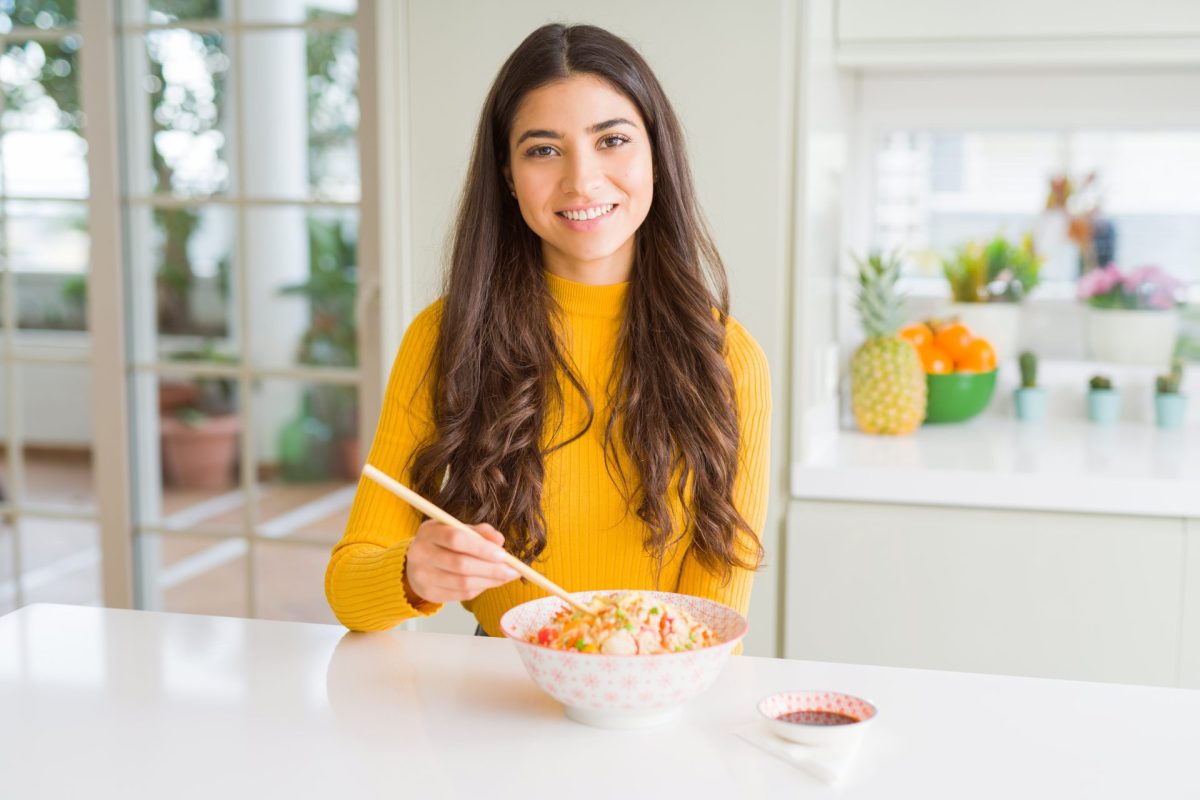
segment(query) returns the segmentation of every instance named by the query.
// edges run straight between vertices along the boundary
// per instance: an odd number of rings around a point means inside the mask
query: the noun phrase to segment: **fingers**
[[[506,566],[473,559],[461,561],[456,559],[469,559],[465,556],[449,555],[449,564],[441,556],[428,559],[420,566],[409,565],[408,578],[410,586],[421,598],[433,602],[447,602],[473,599],[485,590],[496,587],[517,579],[517,573]]]
[[[472,526],[474,530],[483,536],[489,541],[503,548],[504,540],[504,536],[491,525],[485,523]]]
[[[443,549],[438,552],[434,553],[429,560],[430,567],[444,572],[465,577],[491,579],[499,583],[504,583],[519,577],[515,570],[504,564],[485,560],[453,551]]]
[[[473,531],[458,530],[428,519],[419,529],[417,537],[409,547],[406,565],[406,577],[412,590],[423,599],[433,602],[470,600],[486,590],[520,578],[518,573],[504,563],[503,537],[492,525],[483,524],[471,527]]]
[[[434,538],[434,542],[444,549],[492,562],[502,562],[506,560],[503,550],[497,545],[503,542],[503,538],[490,526],[474,526],[479,533],[458,530],[443,526]],[[495,542],[495,537],[499,537],[500,543]]]
[[[429,590],[440,598],[438,602],[471,600],[487,590],[508,582],[516,577],[516,573],[509,570],[514,578],[497,578],[465,575],[437,569],[430,569],[427,575]]]

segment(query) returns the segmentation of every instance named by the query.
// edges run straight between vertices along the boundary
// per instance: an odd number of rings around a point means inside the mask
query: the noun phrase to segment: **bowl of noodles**
[[[749,627],[745,618],[732,609],[715,601],[681,594],[647,591],[630,592],[609,590],[571,594],[596,613],[592,616],[573,610],[559,598],[549,597],[526,602],[507,611],[499,622],[505,636],[513,642],[525,666],[537,686],[563,704],[568,718],[585,724],[609,728],[639,728],[662,724],[677,716],[686,702],[712,684]]]

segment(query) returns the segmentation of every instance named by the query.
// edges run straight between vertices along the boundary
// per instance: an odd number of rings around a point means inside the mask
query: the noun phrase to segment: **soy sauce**
[[[778,720],[790,723],[804,724],[822,726],[833,726],[851,724],[859,722],[858,718],[837,712],[813,710],[804,710],[785,713],[777,717]]]

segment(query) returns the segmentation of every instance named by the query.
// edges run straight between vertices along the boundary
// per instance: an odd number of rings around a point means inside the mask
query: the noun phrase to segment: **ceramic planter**
[[[1110,425],[1118,423],[1121,412],[1121,397],[1119,391],[1115,389],[1090,389],[1087,398],[1088,415],[1090,420],[1099,424]]]
[[[235,480],[234,469],[237,459],[240,422],[236,414],[204,418],[190,425],[174,417],[161,417],[162,454],[168,480],[173,485],[185,488],[216,489],[232,486]]]
[[[1169,363],[1175,348],[1179,327],[1179,315],[1177,310],[1150,310],[1098,309],[1089,307],[1087,315],[1087,338],[1090,357],[1095,361],[1155,366]]]
[[[1045,389],[1039,387],[1023,388],[1014,391],[1014,402],[1017,419],[1025,421],[1039,421],[1045,418],[1047,409],[1048,397]]]
[[[1179,393],[1157,393],[1155,397],[1155,411],[1157,425],[1163,429],[1182,428],[1185,422],[1187,405],[1187,396]]]

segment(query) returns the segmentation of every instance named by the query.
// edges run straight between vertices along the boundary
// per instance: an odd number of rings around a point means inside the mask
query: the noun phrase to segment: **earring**
[[[516,196],[515,190],[510,190],[510,195],[515,198]]]

